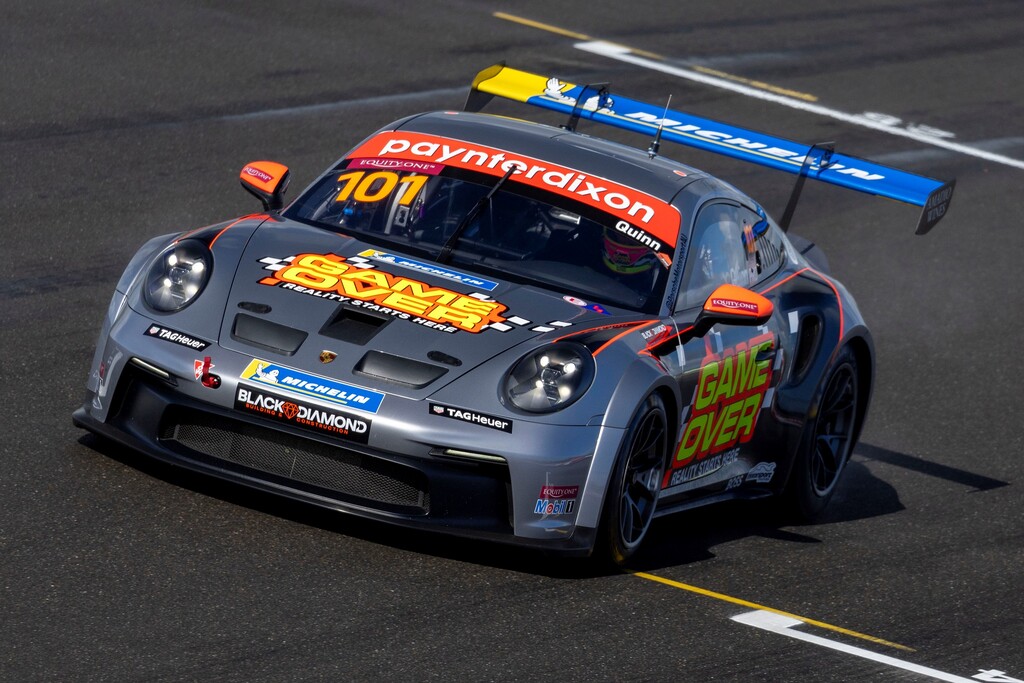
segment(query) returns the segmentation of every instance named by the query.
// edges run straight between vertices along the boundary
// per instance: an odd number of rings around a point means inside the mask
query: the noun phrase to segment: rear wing
[[[573,131],[580,118],[649,135],[655,138],[649,153],[656,154],[658,141],[662,139],[799,175],[798,182],[781,224],[785,227],[791,217],[803,180],[807,177],[842,187],[889,198],[922,207],[916,234],[927,233],[947,213],[956,181],[940,181],[835,152],[830,143],[808,145],[627,98],[610,94],[607,83],[579,85],[497,64],[481,71],[473,80],[465,110],[478,112],[494,95],[570,115],[565,128]]]

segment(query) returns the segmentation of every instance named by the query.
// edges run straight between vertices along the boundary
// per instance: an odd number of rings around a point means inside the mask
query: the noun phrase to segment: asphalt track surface
[[[0,454],[0,681],[580,680],[883,681],[1024,679],[1024,474],[1022,434],[1024,299],[1020,285],[1024,204],[1024,160],[1024,25],[1018,1],[872,0],[857,3],[583,2],[488,3],[120,1],[85,3],[6,0],[0,27],[0,384],[3,426]],[[807,186],[792,229],[820,244],[875,331],[878,385],[863,438],[824,523],[786,527],[756,506],[724,505],[662,519],[630,571],[612,571],[491,546],[401,532],[320,512],[178,472],[100,443],[73,426],[100,320],[122,267],[146,238],[250,213],[258,207],[238,186],[238,169],[252,159],[271,158],[290,165],[296,190],[367,133],[407,112],[461,107],[473,73],[499,61],[578,82],[610,80],[619,92],[703,115],[809,142],[835,140],[842,151],[959,183],[949,214],[930,235],[917,237],[914,208],[821,185]],[[802,93],[837,112],[885,114],[891,123],[987,153],[987,158],[796,109],[583,50],[585,40],[611,41],[638,50],[660,65],[712,74],[757,90]],[[727,177],[780,216],[793,178],[665,146],[662,151]],[[760,607],[796,615],[803,623],[775,629],[733,620]]]

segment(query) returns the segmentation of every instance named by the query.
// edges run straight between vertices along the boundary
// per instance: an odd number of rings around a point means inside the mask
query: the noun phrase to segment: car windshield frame
[[[619,217],[560,194],[517,182],[515,173],[506,180],[488,173],[432,163],[425,174],[422,168],[364,168],[359,159],[347,158],[323,175],[285,209],[283,217],[437,263],[452,233],[475,208],[477,215],[462,229],[462,233],[451,245],[446,265],[539,288],[567,297],[649,314],[661,312],[671,263],[672,244],[656,251],[642,241],[643,233]]]

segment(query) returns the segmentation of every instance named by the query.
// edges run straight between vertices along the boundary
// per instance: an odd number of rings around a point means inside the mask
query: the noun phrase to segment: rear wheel
[[[838,355],[830,370],[812,416],[808,423],[806,434],[785,494],[790,507],[802,520],[812,521],[824,511],[834,493],[854,446],[854,433],[859,415],[859,383],[856,358],[849,348],[845,347]]]
[[[618,564],[625,562],[640,546],[652,521],[665,469],[668,438],[668,424],[664,404],[658,395],[650,395],[633,417],[619,453],[605,503],[603,530],[605,549],[611,560]]]

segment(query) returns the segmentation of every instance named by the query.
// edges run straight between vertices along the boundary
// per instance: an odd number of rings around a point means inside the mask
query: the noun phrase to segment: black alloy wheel
[[[784,496],[785,506],[801,520],[814,521],[825,510],[835,491],[854,447],[854,435],[859,416],[859,378],[856,359],[851,349],[844,347],[837,355],[829,371],[815,409],[811,412],[801,450],[798,454]]]
[[[835,369],[823,397],[815,428],[814,447],[810,461],[810,482],[815,494],[823,498],[831,494],[848,459],[852,448],[853,432],[857,407],[857,380],[854,368],[847,363]]]
[[[647,532],[653,518],[665,470],[668,439],[668,424],[663,402],[656,394],[648,397],[633,419],[613,476],[612,485],[609,490],[606,512],[606,529],[607,549],[613,562],[621,564],[636,552]]]

